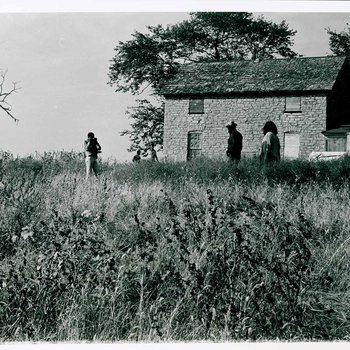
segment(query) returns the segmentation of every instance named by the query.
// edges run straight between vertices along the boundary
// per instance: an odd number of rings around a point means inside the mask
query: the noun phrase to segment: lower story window
[[[331,137],[326,139],[326,151],[335,152],[345,152],[346,150],[346,141],[347,141],[346,137]]]
[[[198,131],[190,131],[188,134],[188,145],[187,160],[190,160],[194,158],[198,157],[202,155],[202,132]]]

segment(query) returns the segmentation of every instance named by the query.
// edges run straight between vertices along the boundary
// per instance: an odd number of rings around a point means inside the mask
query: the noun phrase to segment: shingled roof
[[[328,56],[326,57],[315,57],[284,59],[273,59],[261,61],[240,61],[212,62],[183,64],[177,74],[166,82],[160,93],[164,95],[185,95],[251,93],[256,93],[304,91],[324,91],[331,90],[335,82],[340,70],[346,59],[345,57]]]

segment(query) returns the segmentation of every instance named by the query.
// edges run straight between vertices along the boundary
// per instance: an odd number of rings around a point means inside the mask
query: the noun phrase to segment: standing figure
[[[154,147],[154,143],[151,143],[150,146],[151,157],[151,161],[155,162],[159,162],[158,161],[157,153]]]
[[[141,150],[137,150],[136,155],[135,154],[132,160],[132,161],[136,163],[140,163],[141,159],[140,153],[141,155]]]
[[[87,136],[87,140],[84,141],[85,160],[86,164],[86,180],[90,176],[93,171],[96,177],[98,174],[97,161],[97,157],[98,153],[101,153],[101,147],[95,137],[94,133],[90,132],[89,132]]]
[[[262,142],[260,154],[260,161],[264,163],[268,163],[278,161],[280,160],[280,143],[279,139],[277,135],[278,131],[276,125],[271,121],[267,121],[264,126],[262,130],[264,135]]]
[[[243,138],[240,132],[238,132],[236,128],[237,124],[236,123],[232,121],[232,122],[227,124],[226,126],[228,130],[229,136],[228,141],[228,145],[227,149],[226,154],[230,159],[236,163],[240,162],[243,142]]]

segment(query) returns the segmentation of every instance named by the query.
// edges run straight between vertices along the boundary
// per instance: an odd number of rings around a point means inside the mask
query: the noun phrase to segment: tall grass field
[[[139,164],[114,164],[100,163],[100,177],[85,180],[85,164],[81,155],[73,153],[47,153],[24,158],[15,158],[4,151],[0,156],[0,341],[117,341],[142,342],[278,340],[294,341],[317,340],[350,340],[350,158],[327,162],[283,161],[268,167],[262,167],[256,159],[242,160],[238,166],[226,161],[203,159],[181,163],[143,161]]]

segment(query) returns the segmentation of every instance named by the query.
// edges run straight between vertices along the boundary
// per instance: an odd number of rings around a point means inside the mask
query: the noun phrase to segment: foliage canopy
[[[350,29],[349,24],[347,24],[347,28],[344,30],[339,32],[335,31],[334,31],[329,28],[326,29],[329,36],[329,42],[330,48],[333,53],[338,56],[342,56],[344,55],[349,56],[350,52]]]
[[[145,157],[147,155],[152,143],[155,145],[162,145],[163,141],[164,110],[164,103],[159,107],[154,105],[147,100],[138,100],[139,105],[135,107],[130,107],[127,113],[132,121],[133,120],[131,124],[132,130],[126,130],[122,131],[121,135],[129,135],[131,145],[128,150],[131,152],[140,149]]]

